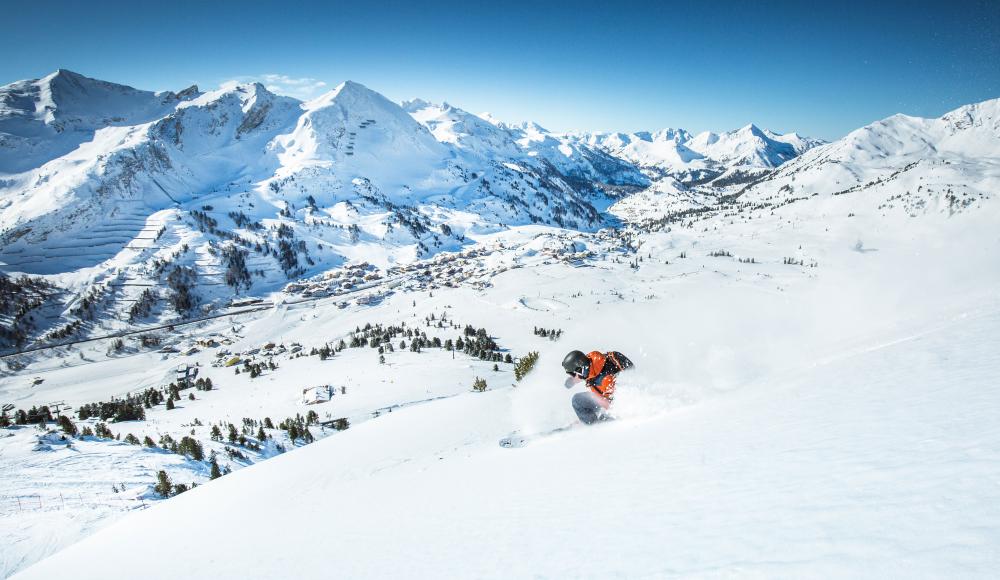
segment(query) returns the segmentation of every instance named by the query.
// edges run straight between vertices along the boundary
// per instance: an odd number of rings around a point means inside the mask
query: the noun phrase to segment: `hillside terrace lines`
[[[121,255],[123,250],[144,250],[154,248],[157,241],[164,231],[165,222],[159,214],[146,215],[133,212],[75,234],[71,237],[57,237],[37,243],[28,243],[22,239],[15,248],[4,248],[0,253],[1,269],[7,272],[23,272],[31,274],[46,274],[61,273],[75,268],[96,265]]]
[[[320,278],[291,283],[284,291],[299,298],[286,298],[282,304],[293,306],[318,301],[346,304],[346,300],[354,300],[357,305],[364,306],[377,304],[396,289],[415,292],[445,288],[455,288],[464,284],[480,289],[490,287],[492,276],[523,266],[524,258],[514,259],[512,253],[518,246],[508,247],[501,244],[492,248],[478,247],[455,253],[441,253],[431,259],[392,268],[382,273],[368,263],[355,264],[326,274]],[[104,340],[139,335],[154,331],[190,325],[216,319],[270,310],[274,306],[270,301],[265,301],[246,307],[232,307],[188,319],[141,326],[133,325],[115,332],[46,344],[39,344],[12,352],[0,354],[0,358]],[[110,306],[116,313],[114,318],[121,321],[127,320],[125,305],[135,302],[142,289],[154,287],[154,282],[146,276],[124,275],[110,282],[113,292]],[[578,267],[597,256],[591,251],[576,251],[568,238],[563,239],[557,236],[555,247],[543,247],[531,261],[542,263],[563,262]],[[487,265],[486,258],[497,258],[495,265]]]

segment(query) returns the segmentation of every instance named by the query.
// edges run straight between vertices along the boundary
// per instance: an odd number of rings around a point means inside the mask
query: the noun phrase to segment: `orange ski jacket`
[[[609,401],[613,398],[615,387],[615,377],[620,371],[633,366],[632,362],[622,354],[614,351],[606,353],[602,353],[594,350],[587,355],[591,362],[586,384],[591,391]]]

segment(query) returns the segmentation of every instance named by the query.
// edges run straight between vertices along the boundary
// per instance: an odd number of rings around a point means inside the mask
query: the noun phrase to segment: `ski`
[[[504,437],[499,440],[499,446],[503,448],[522,448],[539,439],[562,432],[569,430],[575,427],[578,423],[571,424],[548,430],[533,433],[521,434],[516,432]]]

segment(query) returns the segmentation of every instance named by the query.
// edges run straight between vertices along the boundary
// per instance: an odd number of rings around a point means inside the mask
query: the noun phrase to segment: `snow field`
[[[229,299],[208,244],[219,240],[187,223],[198,209],[230,227],[228,211],[242,211],[266,226],[288,225],[317,261],[304,269],[308,277],[350,261],[403,266],[428,254],[474,242],[493,251],[462,264],[459,288],[431,287],[416,267],[374,288],[393,292],[367,307],[341,296],[306,302],[275,292],[269,310],[162,332],[179,351],[212,333],[233,343],[184,355],[128,349],[113,355],[104,340],[19,358],[25,366],[0,376],[0,398],[22,408],[62,400],[74,406],[169,383],[179,364],[195,365],[217,388],[148,412],[147,421],[110,424],[117,434],[195,436],[234,473],[127,516],[102,504],[3,513],[2,572],[30,577],[83,569],[114,577],[140,568],[152,576],[390,576],[529,577],[992,577],[997,566],[1000,427],[996,426],[1000,292],[996,142],[998,100],[964,107],[936,120],[894,116],[764,172],[815,143],[750,127],[728,134],[553,135],[540,127],[479,120],[456,108],[413,102],[401,108],[353,82],[303,106],[249,84],[191,96],[160,121],[94,130],[92,142],[2,185],[4,227],[31,222],[33,237],[5,246],[3,259],[39,255],[60,285],[76,291],[99,281],[142,280],[150,257],[179,255],[177,264],[196,266],[210,303]],[[78,440],[69,448],[55,436],[22,427],[0,439],[0,483],[17,497],[95,494],[124,483],[130,496],[146,495],[157,470],[165,468],[178,483],[207,480],[206,463],[110,441]],[[416,327],[446,340],[461,333],[424,327],[429,315],[487,329],[513,356],[539,351],[538,367],[515,387],[511,369],[434,349],[389,353],[381,365],[373,348],[346,349],[329,360],[275,356],[278,367],[255,379],[211,364],[222,349],[241,354],[270,342],[309,349],[338,341],[366,323]],[[677,178],[717,167],[710,157],[757,168],[759,178],[734,204],[647,230],[587,233],[535,225],[592,198],[597,207],[615,200],[570,189],[562,178],[635,182],[634,167],[603,153],[628,147],[649,163],[650,190],[627,194],[609,210],[629,223],[714,204],[739,188],[682,187]],[[638,365],[620,378],[613,423],[563,431],[516,450],[498,448],[502,435],[548,431],[575,422],[558,362],[569,349],[623,351]],[[311,427],[320,441],[278,456],[276,444],[293,447],[282,433],[243,460],[224,456],[225,442],[209,442],[210,424],[309,412],[351,420],[346,432]],[[100,255],[71,247],[78,234],[97,244],[118,234],[105,217],[121,210],[122,242],[158,217],[168,228],[157,247]],[[268,271],[250,294],[278,291],[284,277],[271,258],[251,253],[248,261]],[[170,537],[183,557],[147,566],[150,533]],[[301,390],[322,385],[343,388],[329,403],[306,407]],[[87,331],[106,332],[123,327],[113,303]],[[535,326],[562,331],[558,343],[533,335]],[[107,186],[118,193],[113,204],[92,203]],[[475,376],[488,380],[486,393],[469,392]],[[225,530],[259,531],[266,544]],[[581,217],[568,225],[586,231],[597,226]],[[27,566],[77,540],[82,541],[32,567]],[[144,92],[132,98],[163,104]],[[164,158],[180,170],[164,174]]]
[[[128,549],[143,530],[154,528],[177,537],[196,555],[150,571],[155,578],[197,575],[218,562],[210,554],[238,554],[239,570],[264,577],[290,573],[314,578],[334,567],[344,574],[389,577],[405,566],[413,576],[464,575],[481,577],[742,576],[937,577],[959,573],[966,577],[988,577],[997,562],[992,524],[997,521],[997,427],[987,428],[998,395],[987,387],[1000,361],[990,343],[1000,323],[997,311],[918,338],[819,366],[809,372],[667,413],[568,431],[519,450],[499,449],[494,440],[504,432],[509,393],[470,394],[401,412],[235,474],[122,521],[20,575],[38,578],[70,561],[124,555],[123,570],[140,563],[142,551]],[[239,537],[188,524],[208,511],[238,530],[286,521],[337,523],[325,531],[326,552],[291,535],[275,542],[281,558],[248,547]],[[241,498],[255,497],[252,510]]]

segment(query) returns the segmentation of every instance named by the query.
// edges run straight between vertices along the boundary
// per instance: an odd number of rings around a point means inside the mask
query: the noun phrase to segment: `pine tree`
[[[172,410],[175,408],[172,397],[168,397],[166,403],[166,409],[168,410]]]
[[[477,392],[484,392],[487,388],[487,384],[485,380],[477,376],[473,385],[473,390]]]
[[[76,425],[65,415],[59,415],[58,420],[59,426],[66,435],[72,436],[76,436],[78,432]],[[6,417],[4,414],[4,418]]]
[[[155,491],[165,498],[169,497],[173,488],[173,485],[165,471],[161,470],[157,474],[158,482],[154,488]]]
[[[201,461],[204,457],[202,445],[196,440],[191,437],[185,436],[181,440],[178,446],[178,449],[180,453],[185,455],[196,461]]]
[[[267,436],[263,426],[258,427],[257,436],[258,441],[263,442],[266,440]]]
[[[532,370],[539,357],[538,351],[531,351],[519,360],[516,365],[514,371],[516,380],[519,381]]]
[[[216,459],[213,454],[213,456],[210,461],[210,479],[214,480],[218,478],[222,475],[218,464]]]

